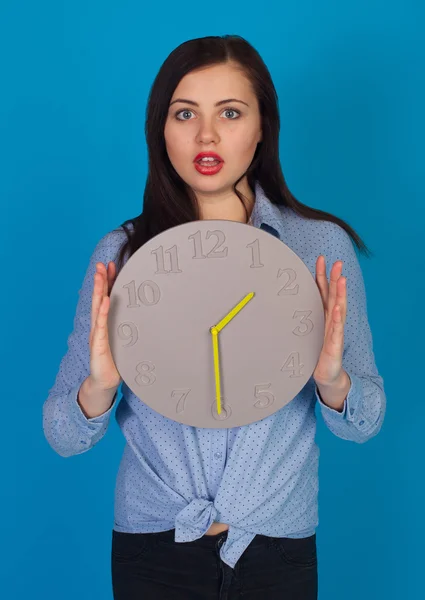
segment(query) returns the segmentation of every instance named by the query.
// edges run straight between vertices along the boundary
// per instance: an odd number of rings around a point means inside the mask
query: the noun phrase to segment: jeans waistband
[[[202,547],[214,548],[219,540],[223,542],[227,539],[228,534],[228,530],[212,535],[204,535],[200,538],[197,539],[192,542]],[[148,534],[157,537],[162,540],[172,542],[175,538],[175,529]],[[260,546],[269,543],[271,538],[267,536],[256,534],[250,545],[254,546]]]

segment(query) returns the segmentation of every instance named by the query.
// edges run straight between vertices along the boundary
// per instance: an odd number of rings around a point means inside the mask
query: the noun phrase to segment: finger
[[[107,266],[102,263],[101,264],[102,273],[103,281],[103,294],[104,296],[108,294],[108,279]]]
[[[108,295],[110,295],[111,290],[116,277],[116,266],[114,262],[110,261],[108,264],[108,271],[107,269],[108,277]]]
[[[329,289],[328,283],[326,275],[326,261],[324,256],[320,255],[316,262],[316,281],[320,291],[325,310],[327,310],[328,299]]]
[[[107,318],[109,307],[109,296],[103,296],[102,300],[97,317],[93,337],[93,344],[96,349],[96,351],[102,354],[107,350],[108,346],[108,339]]]
[[[341,276],[339,279],[337,287],[337,293],[336,304],[340,306],[341,310],[341,317],[343,322],[345,323],[346,316],[347,312],[347,277]]]
[[[97,317],[102,300],[103,296],[103,282],[99,267],[96,264],[96,271],[94,275],[94,282],[92,298],[91,315],[91,327],[90,331],[89,344],[91,345],[92,338],[96,323]]]
[[[332,267],[330,274],[329,292],[328,303],[328,310],[331,315],[336,302],[337,292],[337,287],[338,281],[341,275],[343,265],[343,261],[339,260],[340,261],[336,261]]]
[[[342,356],[343,347],[344,325],[341,306],[337,304],[334,308],[333,315],[333,322],[331,334],[331,340],[334,347],[336,351],[339,351]]]

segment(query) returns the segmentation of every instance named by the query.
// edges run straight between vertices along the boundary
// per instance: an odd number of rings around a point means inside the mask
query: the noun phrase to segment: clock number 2
[[[284,273],[288,274],[288,280],[283,287],[279,289],[278,296],[287,295],[297,295],[299,290],[299,286],[297,283],[293,288],[288,287],[295,281],[297,275],[295,271],[289,267],[285,269],[279,269],[278,271],[277,278],[280,278]]]
[[[193,257],[194,259],[217,258],[223,258],[227,257],[228,251],[228,246],[219,251],[220,246],[222,246],[226,240],[224,232],[220,230],[207,231],[206,236],[206,240],[213,236],[217,237],[217,242],[213,249],[206,255],[203,252],[203,248],[201,231],[199,230],[194,234],[189,236],[188,239],[192,239],[194,243],[195,253]]]

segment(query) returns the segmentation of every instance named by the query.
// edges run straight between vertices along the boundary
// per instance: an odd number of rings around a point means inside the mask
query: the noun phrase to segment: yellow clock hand
[[[222,413],[221,412],[221,400],[220,377],[219,352],[218,343],[218,331],[216,327],[211,327],[212,340],[213,348],[214,363],[215,381],[216,392],[217,410],[218,414]]]
[[[229,323],[240,311],[254,296],[254,292],[250,292],[252,293],[247,294],[244,299],[235,306],[215,327],[219,333],[223,329],[225,325]]]

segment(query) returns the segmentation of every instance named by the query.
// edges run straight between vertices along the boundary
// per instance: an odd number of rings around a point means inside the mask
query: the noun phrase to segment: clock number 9
[[[130,338],[129,343],[123,345],[123,347],[128,347],[132,346],[137,343],[138,337],[138,332],[136,324],[129,321],[121,322],[117,330],[118,336],[121,340],[126,340]]]

